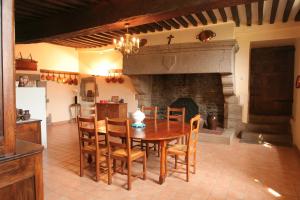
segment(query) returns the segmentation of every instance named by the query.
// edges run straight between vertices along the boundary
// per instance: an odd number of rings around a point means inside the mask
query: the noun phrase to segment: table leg
[[[159,183],[162,184],[165,182],[166,172],[166,142],[167,141],[164,140],[160,141],[160,145],[161,149],[160,154],[161,152],[160,159],[160,172]]]

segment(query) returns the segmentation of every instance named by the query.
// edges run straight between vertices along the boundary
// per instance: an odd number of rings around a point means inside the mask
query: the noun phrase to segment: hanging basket
[[[16,70],[21,70],[36,71],[37,69],[37,61],[33,60],[31,55],[30,53],[29,58],[23,58],[21,52],[20,53],[20,58],[15,59],[16,63],[15,61]]]

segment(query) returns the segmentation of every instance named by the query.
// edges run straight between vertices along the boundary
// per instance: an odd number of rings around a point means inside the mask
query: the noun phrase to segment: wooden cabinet
[[[31,119],[30,120],[22,121],[18,121],[16,127],[16,138],[22,140],[28,141],[34,143],[41,144],[41,120],[37,120]]]
[[[111,118],[127,118],[127,104],[125,103],[117,103],[119,104],[113,103],[107,103],[105,104],[97,103],[97,119],[100,120],[104,120],[106,117]]]
[[[0,1],[1,16],[0,17],[0,67],[0,200],[44,200],[43,187],[43,179],[42,156],[43,146],[39,144],[36,144],[21,140],[16,140],[16,116],[15,93],[15,80],[14,57],[14,4],[14,0],[6,1]]]

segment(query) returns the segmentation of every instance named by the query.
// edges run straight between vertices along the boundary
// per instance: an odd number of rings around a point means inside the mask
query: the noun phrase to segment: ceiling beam
[[[258,25],[262,25],[263,23],[263,12],[264,4],[264,0],[259,0],[258,3]]]
[[[175,20],[171,19],[168,19],[166,20],[168,24],[170,24],[173,28],[178,29],[180,28],[180,26]]]
[[[142,25],[135,27],[137,28],[141,31],[139,32],[146,33],[148,32],[147,28]]]
[[[161,21],[157,22],[157,23],[167,30],[171,30],[171,26],[164,21]]]
[[[295,21],[300,21],[300,9],[299,9],[295,17]]]
[[[222,18],[223,22],[227,22],[227,16],[224,8],[218,8],[220,14]]]
[[[193,26],[197,26],[198,24],[198,23],[195,19],[190,13],[189,15],[185,15],[185,17]]]
[[[237,6],[231,6],[230,9],[231,9],[232,17],[237,27],[241,26],[240,25],[240,20],[238,12]]]
[[[273,0],[272,5],[270,19],[270,24],[273,24],[275,21],[278,7],[279,3],[279,0]]]
[[[249,3],[245,4],[246,14],[246,16],[247,26],[251,26],[252,24],[252,14],[251,5],[252,4]]]
[[[216,24],[217,23],[217,19],[213,11],[214,10],[208,10],[206,11],[213,24]]]
[[[257,0],[209,0],[163,0],[165,1],[155,0],[151,1],[147,0],[121,0],[123,1],[110,0],[109,3],[106,1],[101,1],[83,9],[70,13],[64,13],[55,15],[36,21],[31,21],[27,23],[20,23],[16,25],[16,43],[46,41],[50,39],[56,39],[68,37],[72,37],[100,32],[116,30],[124,28],[125,23],[128,23],[132,26],[136,26],[155,21],[159,21],[174,18],[179,16],[183,16],[188,14],[206,10],[215,9],[221,7],[234,6],[251,2],[256,2]],[[183,21],[184,26],[186,26]]]
[[[187,21],[181,16],[177,16],[179,17],[175,17],[175,18],[179,23],[180,24],[185,28],[187,28],[189,25]]]
[[[155,23],[153,23],[148,24],[156,30],[159,31],[163,31],[163,27],[158,24],[154,22]]]
[[[295,0],[287,0],[286,5],[283,16],[282,21],[283,22],[287,22],[289,18],[290,14],[291,11],[294,4]]]
[[[199,13],[195,13],[195,14],[201,22],[203,25],[207,25],[208,24],[207,20],[203,14],[201,13],[203,12],[197,12]]]

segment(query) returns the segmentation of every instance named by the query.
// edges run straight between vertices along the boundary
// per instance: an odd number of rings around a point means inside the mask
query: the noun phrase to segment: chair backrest
[[[97,152],[99,148],[98,142],[99,142],[97,131],[97,123],[95,117],[82,117],[78,116],[77,118],[78,128],[79,138],[80,148],[82,148],[86,145],[94,145],[96,150]]]
[[[96,108],[96,104],[92,103],[94,104],[90,104],[85,106],[81,108],[81,112],[80,115],[82,116],[93,117],[97,117]]]
[[[141,110],[145,115],[147,120],[148,119],[152,119],[157,120],[157,116],[158,108],[157,106],[151,106],[149,107],[143,106],[142,105]]]
[[[177,108],[167,107],[167,117],[168,127],[169,125],[170,120],[179,121],[177,122],[182,122],[182,125],[184,125],[185,121],[185,109],[184,107],[180,108]]]
[[[188,143],[188,150],[189,152],[190,148],[194,148],[195,151],[197,146],[198,140],[199,131],[200,125],[200,121],[201,119],[200,114],[197,114],[197,115],[192,118],[191,117],[190,124],[190,132],[188,138],[187,145]]]
[[[116,149],[121,148],[126,149],[128,157],[130,157],[131,151],[131,146],[130,142],[131,142],[130,138],[129,121],[130,120],[118,119],[112,119],[106,118],[106,141],[108,148],[108,153],[110,153],[111,149]]]

